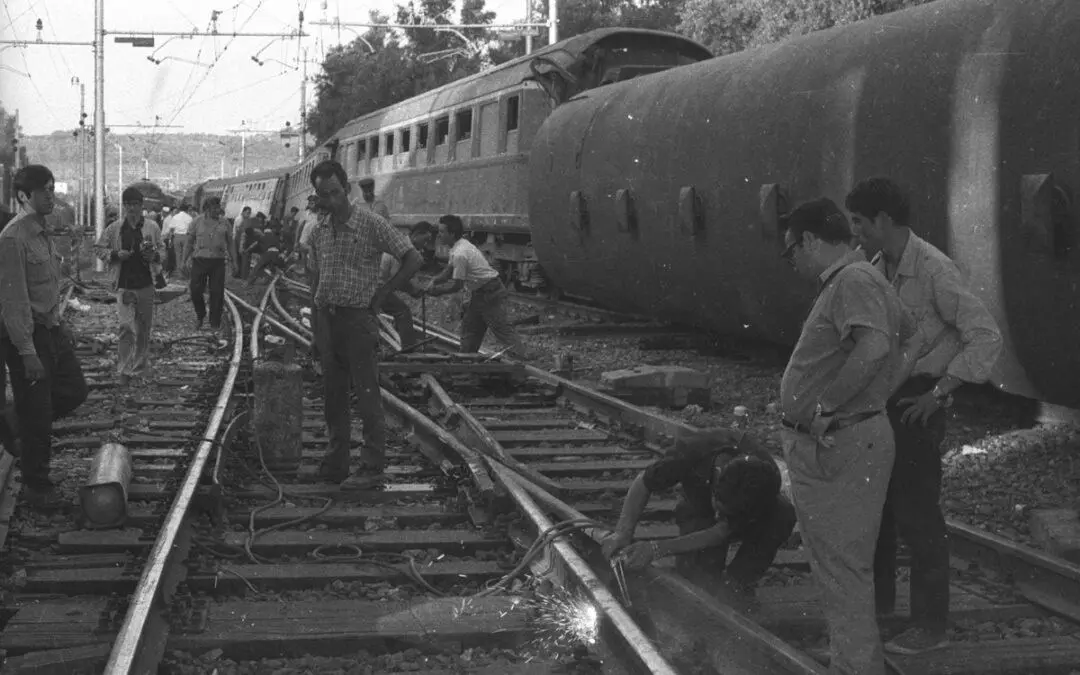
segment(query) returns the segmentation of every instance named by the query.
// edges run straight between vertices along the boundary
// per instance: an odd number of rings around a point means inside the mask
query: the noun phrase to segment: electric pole
[[[256,133],[274,133],[279,130],[260,130],[247,128],[246,121],[242,120],[240,129],[231,129],[226,131],[229,133],[237,133],[241,135],[242,144],[241,151],[241,161],[240,174],[246,174],[246,140],[247,134]]]
[[[99,240],[104,232],[106,215],[105,209],[105,131],[104,96],[104,0],[96,0],[95,5],[94,52],[95,60],[95,113],[94,117],[95,137],[95,187],[94,191],[95,207],[95,241]],[[104,261],[97,259],[95,269],[99,273],[104,272]]]

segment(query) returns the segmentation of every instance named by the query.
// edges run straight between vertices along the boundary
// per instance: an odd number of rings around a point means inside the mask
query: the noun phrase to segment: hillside
[[[123,148],[123,176],[125,185],[144,178],[144,156],[148,156],[150,179],[170,191],[183,190],[191,185],[210,178],[217,178],[223,169],[226,176],[233,176],[241,168],[241,138],[237,136],[223,136],[204,134],[109,134],[106,144],[106,192],[114,198],[117,188],[119,152],[115,146],[118,142]],[[58,182],[67,182],[71,191],[77,190],[79,167],[78,141],[70,132],[55,132],[48,136],[25,136],[29,162],[45,164],[52,170]],[[276,134],[250,135],[246,142],[246,173],[272,169],[297,163],[297,147],[284,148]],[[86,161],[88,178],[93,175],[93,141],[88,145]]]

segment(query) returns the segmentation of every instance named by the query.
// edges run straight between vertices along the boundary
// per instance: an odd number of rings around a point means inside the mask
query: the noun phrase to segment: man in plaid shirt
[[[348,480],[352,487],[368,487],[382,481],[385,462],[385,429],[376,358],[379,337],[377,315],[386,298],[405,284],[421,266],[423,260],[407,238],[381,217],[349,199],[350,187],[345,170],[337,161],[327,160],[315,166],[310,176],[320,206],[329,215],[316,225],[311,237],[312,256],[317,276],[314,298],[319,329],[316,334],[323,373],[325,416],[328,428],[329,448],[319,470],[319,476],[338,483]],[[350,375],[360,407],[364,438],[359,467],[350,475]],[[380,262],[382,253],[389,253],[401,262],[399,271],[384,284],[379,283]]]

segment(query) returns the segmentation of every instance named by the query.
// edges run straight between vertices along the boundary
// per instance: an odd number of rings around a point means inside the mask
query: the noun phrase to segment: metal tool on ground
[[[625,576],[624,563],[624,559],[620,554],[611,559],[611,565],[619,590],[623,605],[628,608],[632,607],[632,603]]]
[[[105,443],[97,451],[91,465],[87,484],[80,489],[80,501],[86,525],[94,529],[114,528],[123,526],[127,516],[127,498],[133,472],[132,458],[126,447],[118,443]]]

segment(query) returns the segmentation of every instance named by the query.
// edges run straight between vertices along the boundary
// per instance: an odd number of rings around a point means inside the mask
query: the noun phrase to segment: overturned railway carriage
[[[943,0],[914,9],[582,93],[553,111],[533,141],[530,159],[529,217],[538,258],[559,286],[619,307],[736,334],[742,333],[793,345],[814,292],[782,263],[778,215],[796,202],[824,194],[840,202],[856,179],[887,174],[906,186],[912,197],[914,231],[955,258],[1003,327],[1008,351],[993,380],[1010,391],[1072,406],[1080,404],[1080,254],[1076,246],[1080,155],[1080,3],[1064,0]]]
[[[532,246],[528,205],[528,154],[538,129],[554,107],[574,94],[606,84],[710,58],[711,54],[698,44],[674,34],[632,29],[602,29],[571,38],[490,70],[457,81],[350,122],[326,144],[334,157],[344,165],[351,179],[374,177],[377,197],[387,203],[394,223],[403,227],[425,219],[432,222],[447,212],[461,215],[474,241],[517,283],[533,287],[543,285]]]

